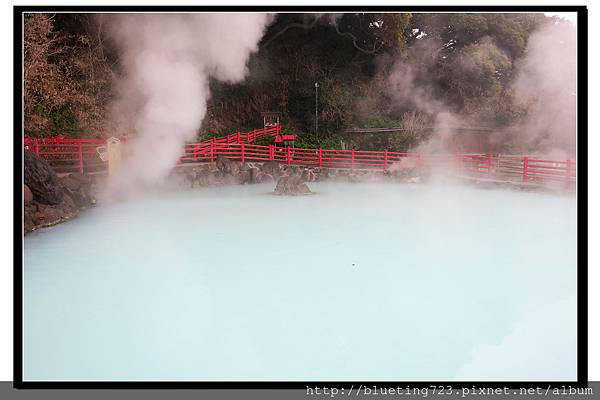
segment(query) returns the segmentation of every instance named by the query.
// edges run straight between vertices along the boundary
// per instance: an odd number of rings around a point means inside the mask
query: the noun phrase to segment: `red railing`
[[[273,127],[250,131],[243,133],[239,131],[235,133],[228,135],[220,137],[216,137],[196,144],[197,145],[205,145],[209,143],[222,144],[229,144],[250,143],[255,142],[258,138],[266,136],[276,137],[276,136],[281,134],[281,125],[277,125]]]
[[[80,172],[102,169],[106,169],[105,163],[101,160],[97,151],[98,147],[106,145],[106,141],[102,139],[81,138],[77,139],[57,138],[40,138],[24,137],[24,146],[35,154],[47,160],[51,166],[59,171],[68,171],[77,170]],[[258,138],[266,136],[275,137],[281,134],[281,126],[277,125],[273,127],[245,132],[239,132],[224,136],[215,138],[191,145],[200,151],[211,144],[218,145],[225,145],[255,142]]]
[[[421,171],[431,169],[455,170],[456,174],[487,178],[517,180],[525,182],[562,182],[567,187],[573,187],[576,181],[576,163],[571,160],[558,161],[526,156],[479,154],[466,154],[444,155],[385,151],[369,151],[336,149],[279,147],[272,144],[265,146],[251,144],[259,138],[266,136],[276,137],[281,134],[281,125],[275,127],[242,133],[240,132],[196,143],[186,143],[179,163],[212,162],[219,156],[242,161],[274,161],[298,166],[364,169],[390,171],[403,168],[414,169]],[[106,143],[101,139],[42,139],[25,137],[24,145],[38,155],[47,159],[54,168],[76,169],[82,172],[95,168],[105,169],[107,164],[100,160],[96,149]]]
[[[52,167],[58,170],[71,170],[76,169],[83,173],[85,170],[104,169],[105,167],[97,152],[97,147],[105,145],[105,140],[99,139],[74,139],[52,138],[36,138],[24,137],[24,146],[35,154],[47,160]]]

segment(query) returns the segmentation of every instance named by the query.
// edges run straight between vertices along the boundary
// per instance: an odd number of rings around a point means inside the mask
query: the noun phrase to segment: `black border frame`
[[[494,388],[555,387],[569,386],[574,387],[588,387],[588,12],[586,6],[363,6],[316,6],[13,6],[13,85],[14,177],[14,223],[13,318],[13,386],[18,389],[305,389],[309,387],[347,387],[361,385],[368,387],[394,387],[399,385],[421,388],[436,386],[450,386],[454,389],[478,387]],[[23,105],[22,92],[22,14],[28,12],[83,12],[87,13],[114,12],[280,12],[357,12],[365,10],[379,12],[577,12],[577,63],[578,67],[577,92],[577,263],[577,381],[421,381],[201,381],[23,381],[23,205],[22,176],[23,160],[22,109]]]

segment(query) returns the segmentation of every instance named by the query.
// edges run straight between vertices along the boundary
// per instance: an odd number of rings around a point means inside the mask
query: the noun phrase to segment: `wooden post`
[[[386,148],[384,151],[383,166],[383,170],[385,171],[387,170],[388,162],[388,151]]]
[[[523,174],[522,178],[523,182],[527,182],[529,178],[528,175],[528,158],[529,157],[525,156],[523,158]]]
[[[240,143],[240,136],[241,134],[239,130],[237,133],[237,143]]]
[[[270,146],[269,144],[269,160],[272,161],[274,160],[274,148],[275,146],[271,144]]]
[[[322,147],[320,147],[318,153],[319,168],[320,167],[324,166],[323,165],[322,158]]]
[[[82,173],[82,175],[84,171],[83,160],[82,143],[83,142],[79,141],[78,151],[79,161],[79,165],[80,173]]]

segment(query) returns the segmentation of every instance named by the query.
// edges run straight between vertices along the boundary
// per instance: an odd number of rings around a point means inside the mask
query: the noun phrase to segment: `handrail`
[[[379,170],[392,174],[395,170],[412,169],[422,171],[441,166],[451,167],[455,166],[457,173],[489,178],[508,179],[518,178],[524,182],[554,181],[564,183],[565,187],[572,188],[576,181],[576,162],[572,160],[552,160],[527,156],[458,153],[454,154],[433,154],[410,152],[376,151],[312,148],[278,147],[274,145],[257,145],[253,143],[259,138],[266,136],[276,137],[281,134],[281,125],[269,128],[256,130],[243,133],[239,132],[198,142],[185,144],[179,163],[202,162],[214,162],[218,156],[243,161],[275,161],[298,166]],[[38,138],[24,137],[24,145],[36,154],[47,159],[55,167],[77,168],[82,173],[87,168],[106,168],[96,151],[97,147],[106,143],[101,139],[84,139]]]

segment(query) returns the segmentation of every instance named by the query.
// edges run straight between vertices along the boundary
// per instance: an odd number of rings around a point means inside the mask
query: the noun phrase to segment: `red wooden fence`
[[[219,156],[242,161],[275,161],[292,165],[321,167],[380,170],[386,171],[401,168],[413,168],[419,170],[425,170],[434,168],[455,169],[457,174],[533,182],[545,181],[552,182],[563,182],[566,187],[572,187],[576,180],[576,163],[571,160],[550,160],[526,156],[479,154],[463,154],[447,155],[383,151],[364,151],[352,149],[348,150],[335,149],[278,147],[272,144],[267,146],[251,144],[260,137],[267,136],[276,137],[281,134],[281,125],[271,128],[251,131],[245,133],[237,132],[233,134],[196,143],[185,144],[179,163],[212,162]],[[55,168],[76,169],[81,172],[106,168],[106,164],[99,159],[96,149],[106,143],[100,139],[42,139],[25,137],[24,146],[36,154],[47,159]]]

